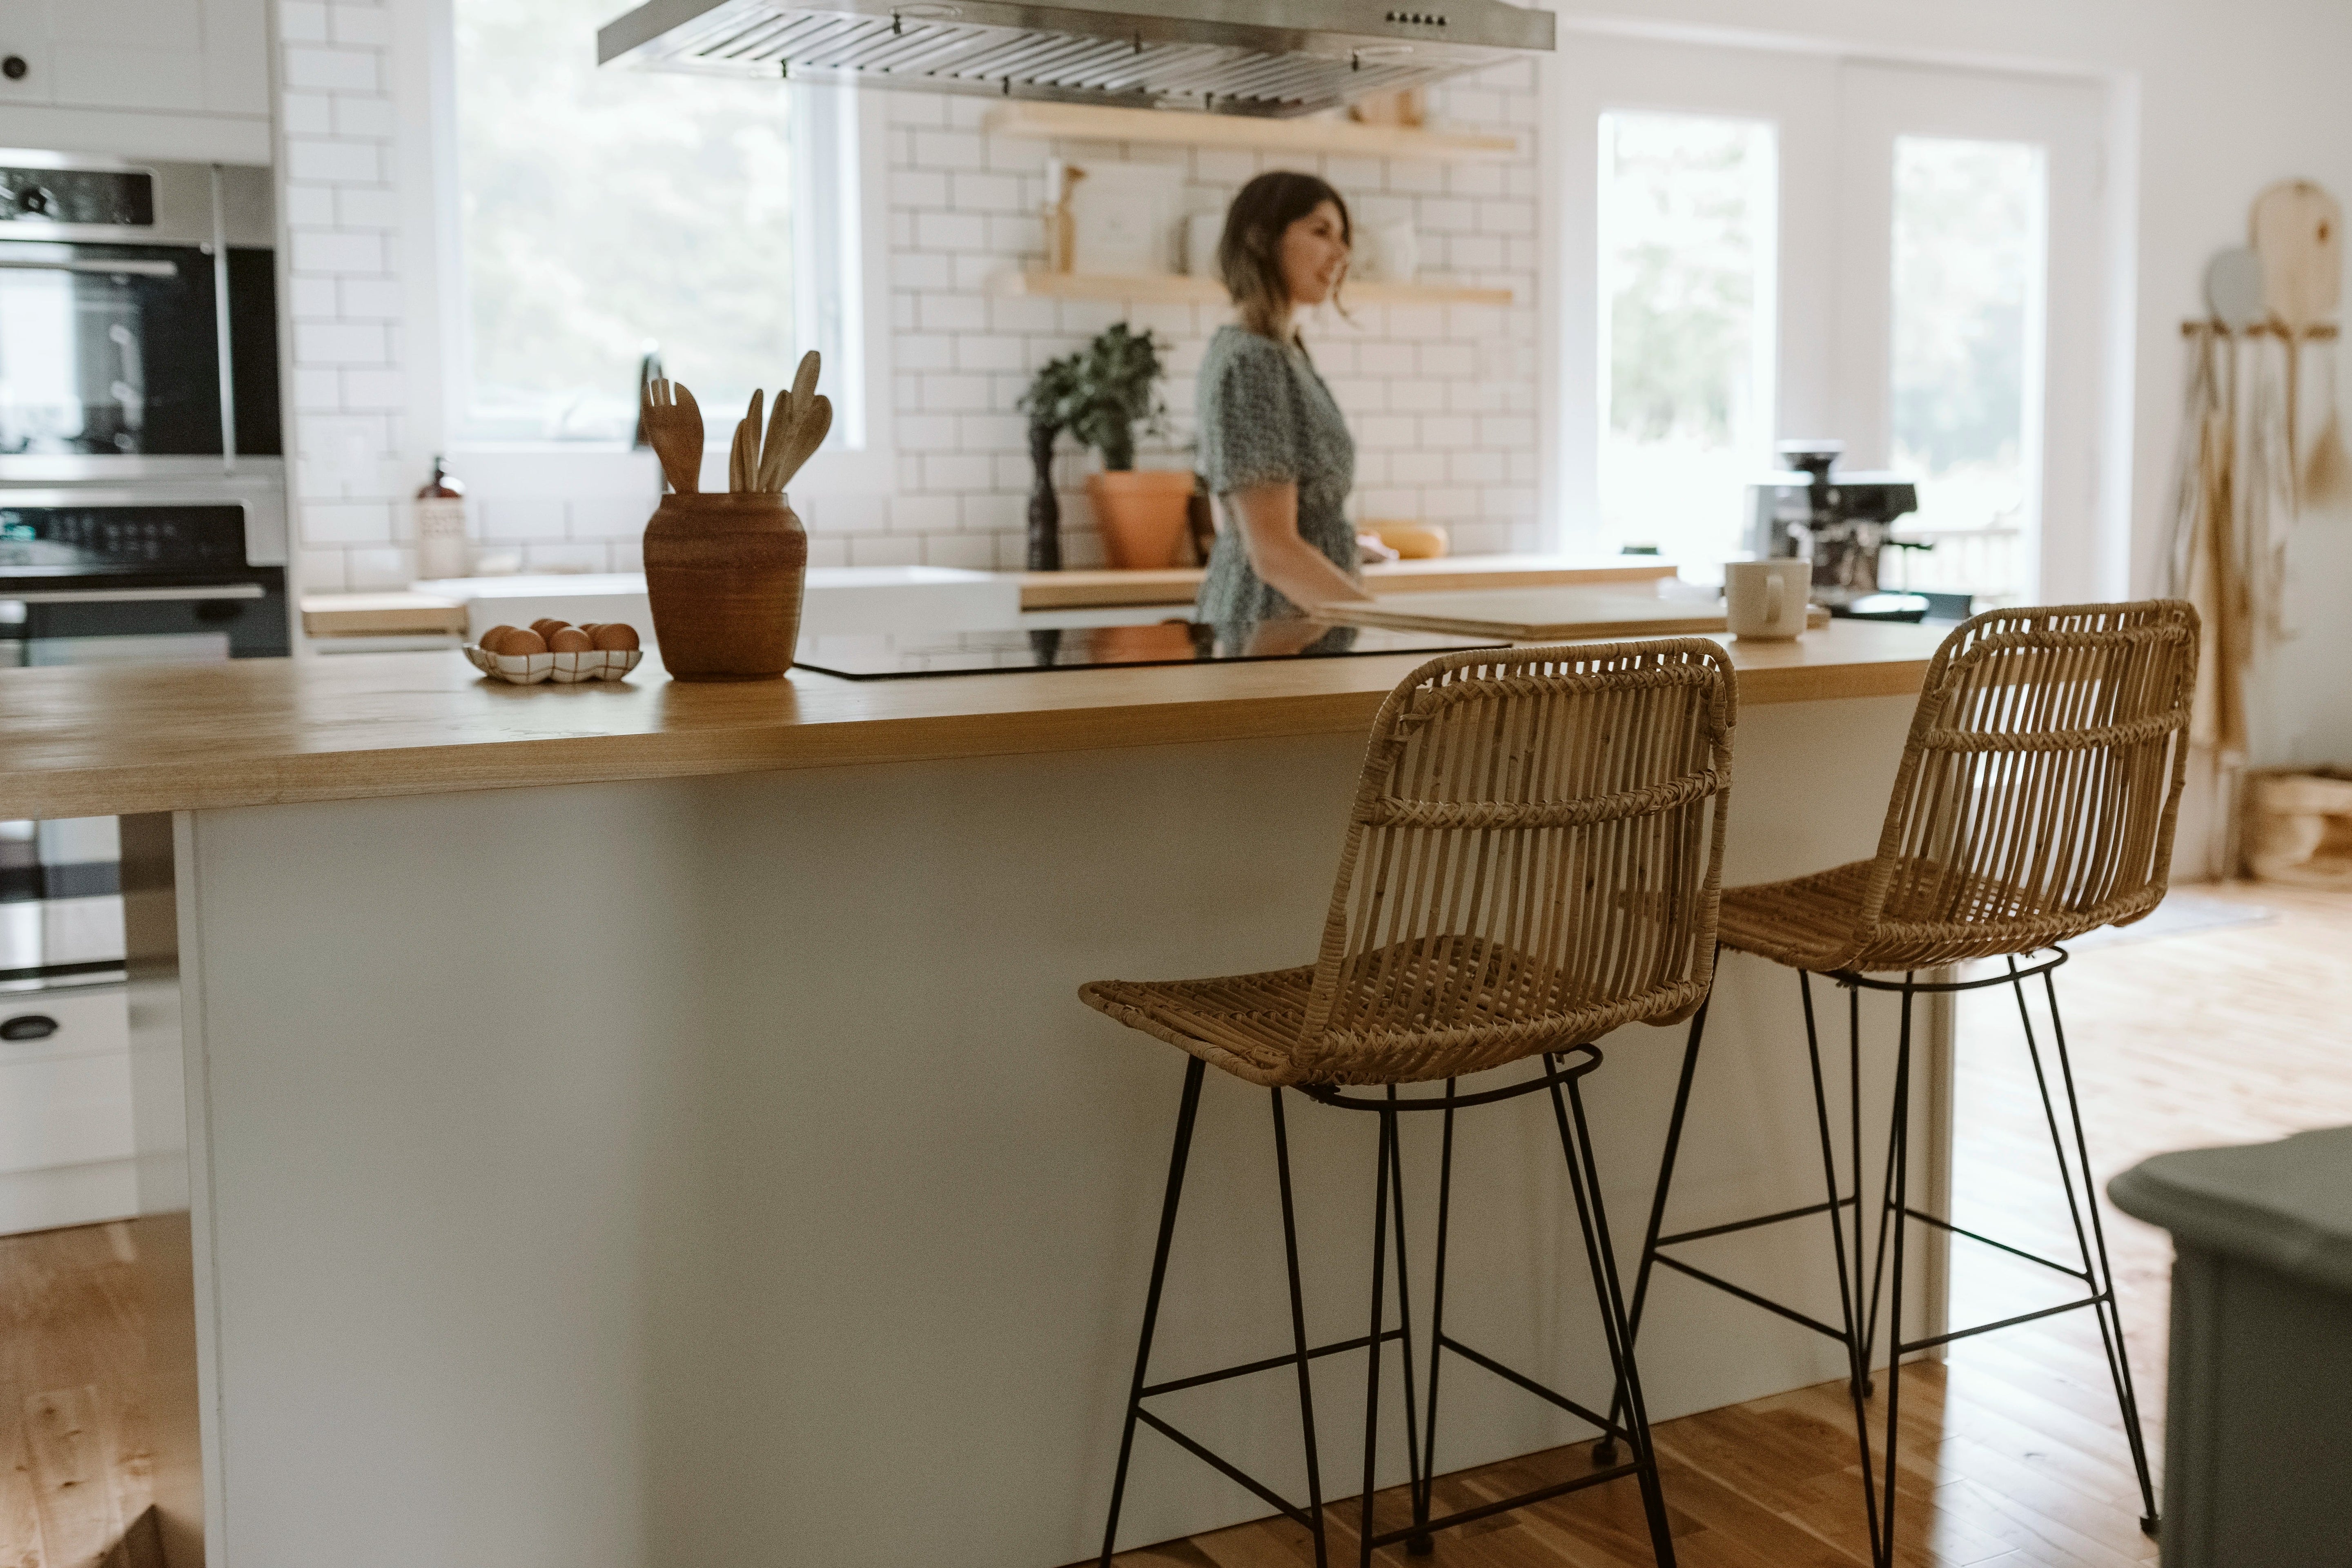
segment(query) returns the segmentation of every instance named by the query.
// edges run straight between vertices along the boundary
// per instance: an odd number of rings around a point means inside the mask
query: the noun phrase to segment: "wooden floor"
[[[124,1223],[0,1237],[0,1568],[163,1568],[152,1515],[154,1461],[144,1393],[149,1386],[147,1337],[135,1225]]]
[[[2146,1156],[2167,1149],[2265,1140],[2308,1128],[2352,1124],[2352,1055],[2343,1048],[2352,1008],[2352,898],[2265,886],[2189,890],[2275,910],[2276,921],[2086,950],[2058,973],[2137,1382],[2159,1485],[2169,1237],[2105,1205],[2105,1181]],[[2137,1495],[2094,1322],[2080,1311],[1954,1344],[1948,1363],[1906,1369],[1898,1554],[1906,1563],[1997,1568],[2116,1568],[2156,1561],[2156,1544],[2139,1533]],[[1679,1561],[1688,1568],[1839,1568],[1868,1561],[1848,1403],[1839,1384],[1669,1422],[1655,1431]],[[2063,1258],[2073,1246],[2063,1211],[2049,1208],[2055,1171],[2012,1000],[1992,991],[1967,1000],[1960,1016],[1954,1184],[1958,1221]],[[1619,1482],[1440,1536],[1434,1560],[1384,1550],[1380,1563],[1436,1562],[1457,1568],[1614,1568],[1653,1562],[1636,1493]],[[1125,1568],[1297,1568],[1313,1561],[1306,1531],[1278,1518],[1119,1555]],[[1953,1322],[1988,1321],[2053,1298],[2027,1271],[1963,1242],[1955,1247]],[[1437,1507],[1456,1508],[1586,1472],[1582,1446],[1441,1479]],[[1335,1564],[1357,1561],[1353,1501],[1328,1510]],[[1382,1497],[1379,1529],[1404,1521],[1402,1490]],[[1143,1451],[1153,1463],[1187,1463],[1160,1444]]]
[[[2060,975],[2099,1181],[2163,1149],[2269,1139],[2305,1128],[2352,1123],[2352,1055],[2341,1047],[2352,1005],[2352,899],[2267,887],[2193,891],[2270,907],[2277,921],[2084,952]],[[1912,1563],[1999,1568],[2113,1568],[2151,1562],[2098,1342],[2080,1312],[1959,1343],[1948,1364],[1906,1372],[1903,1558]],[[104,1226],[0,1239],[0,1568],[159,1568],[151,1530],[157,1438],[140,1382],[152,1347],[140,1300],[137,1228]],[[1836,1384],[1673,1421],[1656,1433],[1680,1560],[1690,1568],[1843,1568],[1866,1559],[1847,1406]],[[2048,1206],[2047,1142],[2010,1005],[1991,992],[1963,1009],[1957,1100],[1956,1216],[2062,1255],[2070,1238]],[[1621,1483],[1441,1536],[1436,1561],[1461,1568],[1607,1568],[1651,1562],[1636,1495]],[[2109,1208],[2105,1216],[2151,1443],[2160,1452],[2168,1240]],[[1303,1531],[1276,1520],[1122,1554],[1127,1568],[1296,1568],[1312,1561]],[[1448,1509],[1585,1472],[1580,1446],[1442,1479],[1438,1506]],[[2025,1286],[2018,1275],[1968,1251],[1956,1255],[1955,1321],[1993,1316]],[[1335,1562],[1355,1561],[1347,1509],[1333,1510]],[[1402,1496],[1384,1499],[1383,1527],[1402,1519]],[[1187,1462],[1161,1447],[1146,1462]]]

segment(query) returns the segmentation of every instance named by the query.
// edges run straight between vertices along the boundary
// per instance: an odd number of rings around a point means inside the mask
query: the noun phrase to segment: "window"
[[[2032,437],[2041,428],[2044,184],[2042,151],[2027,143],[1902,136],[1895,139],[1891,362],[1891,458],[1894,468],[1918,479],[1920,510],[1904,531],[1936,542],[1932,555],[1901,562],[1900,572],[1910,585],[1970,589],[1989,596],[2015,598],[2028,587],[2024,542],[2035,537],[2040,484]]]
[[[1603,545],[1650,545],[1702,571],[1740,549],[1745,484],[1771,465],[1775,145],[1770,125],[1746,120],[1644,112],[1612,112],[1601,116],[1600,217],[1601,424],[1597,465]]]
[[[720,444],[752,388],[786,383],[805,347],[824,349],[838,445],[866,444],[857,169],[858,123],[853,93],[765,81],[598,68],[594,56],[594,11],[572,0],[454,0],[459,242],[466,307],[458,394],[457,434],[475,442],[625,442],[634,432],[639,356],[658,351],[669,374],[695,387],[710,440]]]

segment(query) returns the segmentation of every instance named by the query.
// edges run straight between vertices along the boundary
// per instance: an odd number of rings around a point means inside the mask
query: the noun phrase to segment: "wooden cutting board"
[[[2250,214],[2250,238],[2263,265],[2268,308],[2286,327],[2298,332],[2335,318],[2340,302],[2344,252],[2341,207],[2325,188],[2305,179],[2277,182],[2259,195]]]
[[[1574,588],[1536,588],[1453,593],[1419,593],[1358,603],[1327,605],[1317,609],[1317,618],[1349,624],[1521,642],[1540,642],[1619,637],[1655,637],[1720,634],[1727,628],[1723,606]],[[1809,628],[1827,626],[1828,613],[1815,605],[1809,611]]]

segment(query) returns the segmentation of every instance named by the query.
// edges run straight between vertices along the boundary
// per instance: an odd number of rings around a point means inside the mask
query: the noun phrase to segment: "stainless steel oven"
[[[290,651],[272,198],[269,170],[0,149],[0,667],[286,657]],[[124,960],[116,822],[98,819],[0,822],[0,993],[119,980]]]
[[[235,469],[241,459],[281,457],[272,198],[269,170],[0,149],[0,482],[115,479]]]

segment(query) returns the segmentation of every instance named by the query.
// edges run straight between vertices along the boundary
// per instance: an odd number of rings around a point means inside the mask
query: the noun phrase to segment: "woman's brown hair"
[[[1295,336],[1290,324],[1291,301],[1282,274],[1280,255],[1283,238],[1289,226],[1328,202],[1339,213],[1343,242],[1353,243],[1347,203],[1328,183],[1311,174],[1271,170],[1252,179],[1238,192],[1228,209],[1216,256],[1220,276],[1248,330],[1284,342]]]

